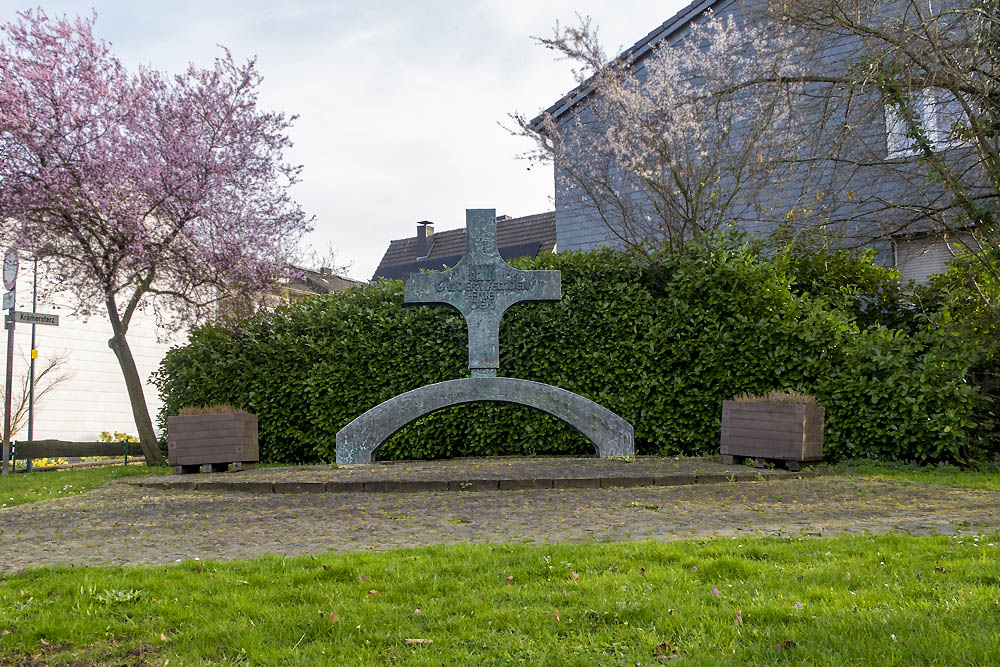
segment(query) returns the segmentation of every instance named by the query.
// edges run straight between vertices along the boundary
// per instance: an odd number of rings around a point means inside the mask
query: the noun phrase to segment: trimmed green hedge
[[[518,267],[562,270],[563,298],[559,303],[521,304],[508,311],[501,324],[501,375],[545,382],[587,396],[633,422],[638,453],[699,454],[718,452],[722,400],[743,392],[791,389],[813,392],[827,409],[826,456],[957,461],[976,453],[978,429],[974,416],[983,398],[964,378],[976,355],[976,345],[941,322],[897,310],[890,314],[893,328],[865,321],[867,291],[877,290],[883,308],[887,284],[898,291],[892,272],[872,266],[868,259],[848,255],[830,260],[864,265],[865,285],[831,284],[815,278],[815,263],[789,251],[764,258],[749,245],[730,248],[719,238],[639,261],[610,250],[552,255],[515,262]],[[384,281],[262,313],[228,328],[212,324],[193,330],[188,345],[169,351],[155,379],[165,402],[159,423],[185,405],[229,403],[259,416],[262,460],[289,462],[333,461],[336,432],[359,414],[399,393],[427,384],[468,375],[465,321],[449,306],[403,306],[401,281]],[[436,458],[453,456],[592,452],[592,447],[569,427],[536,410],[506,405],[474,404],[441,410],[402,430],[376,453],[381,458]]]

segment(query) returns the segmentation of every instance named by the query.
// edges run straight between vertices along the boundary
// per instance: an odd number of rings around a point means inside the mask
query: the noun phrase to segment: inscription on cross
[[[558,301],[561,297],[560,271],[524,271],[513,268],[501,258],[496,243],[496,213],[494,209],[468,209],[467,214],[467,252],[452,269],[439,273],[413,273],[404,281],[404,304],[446,303],[459,310],[467,322],[469,345],[469,366],[472,377],[495,377],[499,366],[499,324],[505,310],[516,303],[525,302]]]

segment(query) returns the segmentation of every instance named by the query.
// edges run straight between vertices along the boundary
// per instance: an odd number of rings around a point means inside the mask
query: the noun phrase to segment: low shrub
[[[98,436],[98,441],[104,443],[139,443],[139,437],[122,432],[115,431],[113,432],[104,431]]]
[[[977,356],[976,344],[932,317],[907,313],[905,328],[862,319],[849,305],[869,297],[864,286],[826,284],[816,295],[804,289],[788,254],[772,253],[765,258],[750,245],[728,245],[724,239],[710,239],[640,260],[610,250],[552,255],[513,262],[521,269],[560,269],[564,295],[559,303],[519,304],[506,313],[500,331],[501,375],[545,382],[589,397],[633,423],[638,453],[699,454],[717,452],[722,400],[744,392],[807,391],[827,408],[827,458],[962,459],[974,454],[981,434],[975,414],[983,398],[965,376]],[[430,383],[468,376],[465,320],[450,306],[403,306],[403,282],[388,280],[260,313],[231,326],[205,325],[192,331],[187,345],[169,351],[155,378],[164,400],[160,426],[183,405],[237,404],[258,415],[262,461],[303,462],[333,460],[336,432],[364,411],[402,392]],[[383,458],[435,458],[466,455],[588,453],[593,449],[577,432],[545,414],[513,405],[471,404],[438,411],[401,430],[376,453]],[[865,260],[865,284],[877,286],[882,304],[895,303],[884,294],[896,275]]]

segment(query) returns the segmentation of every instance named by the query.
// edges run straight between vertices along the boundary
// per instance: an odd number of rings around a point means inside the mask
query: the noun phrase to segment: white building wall
[[[37,375],[55,355],[65,355],[66,361],[60,368],[61,373],[69,376],[35,405],[33,439],[56,439],[95,442],[102,431],[137,434],[124,379],[116,358],[107,343],[111,335],[111,327],[106,315],[96,315],[86,319],[73,315],[65,294],[43,301],[39,300],[37,312],[60,315],[60,326],[36,326]],[[162,403],[155,388],[149,381],[169,347],[184,342],[185,332],[174,333],[167,341],[158,342],[155,319],[151,312],[137,312],[133,318],[127,336],[140,376],[143,380],[146,403],[154,422]],[[14,399],[18,398],[20,381],[29,371],[31,324],[18,324],[15,331],[14,376]],[[17,288],[16,310],[31,311],[32,286],[31,265],[22,262]],[[27,439],[27,420],[24,426],[12,439]],[[6,338],[4,334],[2,350],[2,368],[6,367]]]

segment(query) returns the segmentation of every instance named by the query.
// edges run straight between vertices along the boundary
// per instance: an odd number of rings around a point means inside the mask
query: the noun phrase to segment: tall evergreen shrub
[[[501,375],[549,383],[589,397],[633,423],[638,453],[701,454],[718,452],[722,400],[739,393],[789,389],[812,392],[827,409],[826,457],[859,457],[956,461],[974,452],[979,434],[974,412],[982,397],[964,378],[977,353],[975,344],[929,318],[906,317],[906,327],[864,321],[864,288],[826,285],[816,294],[802,288],[804,271],[788,252],[763,257],[749,245],[731,247],[722,239],[710,239],[639,261],[610,250],[552,255],[516,262],[519,268],[562,270],[563,298],[559,303],[521,304],[507,311],[501,327]],[[230,327],[207,325],[192,331],[188,345],[169,351],[155,379],[165,402],[160,422],[186,404],[229,403],[259,414],[262,460],[291,462],[333,461],[336,432],[364,411],[397,394],[433,382],[468,376],[465,320],[449,306],[403,306],[401,281],[382,282],[257,314]],[[432,458],[475,455],[588,453],[594,450],[578,433],[549,416],[529,408],[491,404],[469,404],[439,411],[402,430],[375,454],[382,458]],[[875,282],[882,291],[894,276],[864,260],[869,284],[872,272],[883,272]]]

